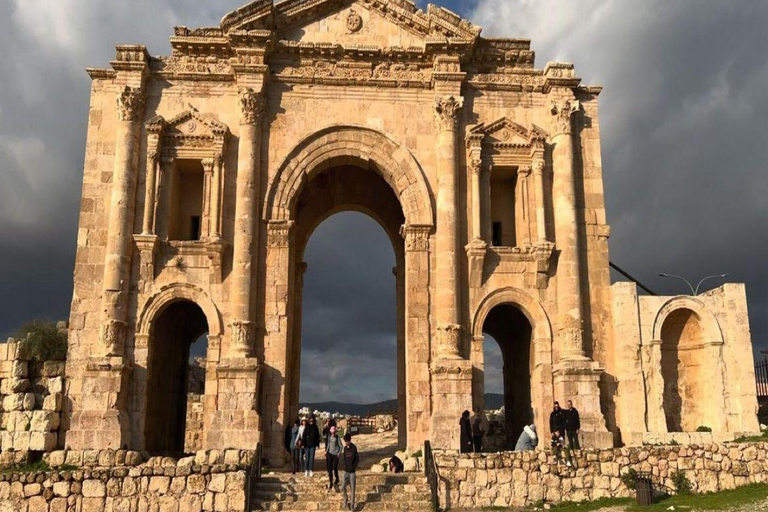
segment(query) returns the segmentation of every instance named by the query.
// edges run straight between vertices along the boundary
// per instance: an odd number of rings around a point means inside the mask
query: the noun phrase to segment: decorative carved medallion
[[[439,131],[451,130],[456,131],[458,123],[463,106],[463,102],[461,99],[457,99],[452,96],[445,98],[436,98],[434,106],[435,116]]]
[[[120,121],[135,121],[139,119],[143,111],[145,103],[145,98],[141,88],[126,86],[122,92],[118,95],[117,100],[118,113]]]
[[[246,88],[240,91],[240,104],[242,116],[241,121],[241,125],[256,125],[260,120],[265,108],[265,103],[263,95],[254,91],[252,88]]]
[[[573,115],[581,109],[580,101],[576,100],[566,100],[560,104],[552,102],[551,112],[553,116],[553,134],[568,134],[572,133],[572,127],[571,120]]]
[[[346,25],[349,32],[352,33],[358,32],[363,26],[363,21],[360,15],[355,11],[351,10],[347,16]]]

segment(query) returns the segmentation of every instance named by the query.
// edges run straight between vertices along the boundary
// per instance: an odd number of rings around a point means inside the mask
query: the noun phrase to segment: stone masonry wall
[[[568,469],[562,464],[557,464],[552,453],[547,451],[460,455],[444,452],[435,453],[440,479],[440,493],[441,505],[447,508],[459,508],[523,506],[539,502],[583,501],[609,497],[627,497],[633,494],[622,482],[620,477],[632,468],[639,472],[652,473],[654,488],[670,493],[675,490],[670,476],[676,471],[681,470],[692,483],[694,492],[713,492],[731,489],[753,483],[768,483],[768,443],[753,444],[725,444],[643,447],[600,450],[583,450],[573,454],[575,469]]]
[[[64,398],[64,383],[65,361],[49,361],[41,363],[24,359],[19,350],[19,343],[12,340],[0,345],[0,465],[26,462],[31,452],[48,452],[57,448],[60,423],[60,415]]]
[[[229,512],[244,512],[246,504],[245,494],[247,473],[252,454],[233,450],[223,452],[209,451],[179,460],[163,457],[147,458],[139,452],[106,451],[59,451],[46,455],[45,459],[53,469],[47,472],[27,473],[0,473],[0,511],[29,512],[53,512],[154,511],[199,512],[206,511]]]

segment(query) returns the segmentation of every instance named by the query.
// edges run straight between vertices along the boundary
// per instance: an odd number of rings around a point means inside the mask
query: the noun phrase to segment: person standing
[[[299,427],[295,444],[299,454],[300,470],[307,471],[306,458],[306,449],[304,441],[304,434],[306,430],[307,424],[307,419],[302,419]]]
[[[346,433],[343,438],[345,445],[342,451],[342,457],[344,464],[344,474],[342,487],[343,491],[344,507],[352,511],[356,508],[355,498],[356,486],[356,470],[359,463],[359,456],[357,448],[351,441],[352,437],[350,433]],[[349,485],[351,488],[351,500],[348,498],[347,489]]]
[[[578,410],[573,405],[572,400],[567,400],[567,408],[565,412],[565,430],[568,442],[568,445],[571,450],[579,450],[580,448],[579,436],[580,432],[580,416]]]
[[[550,416],[550,433],[553,434],[557,432],[561,436],[565,431],[565,415],[558,402],[554,402],[554,407],[553,411]]]
[[[465,410],[461,415],[460,424],[460,453],[471,453],[473,448],[472,439],[472,434],[470,420],[470,412]]]
[[[292,468],[292,474],[295,474],[300,469],[301,463],[301,450],[300,446],[297,446],[297,441],[299,437],[300,423],[299,419],[297,418],[292,426],[290,436],[290,452]]]
[[[306,452],[306,459],[305,476],[309,477],[313,477],[314,472],[313,471],[316,451],[320,444],[320,432],[314,415],[310,415],[305,431],[304,429],[303,441]]]
[[[330,426],[328,438],[326,445],[326,467],[329,479],[329,490],[334,489],[338,492],[339,482],[339,473],[338,469],[339,465],[339,458],[343,448],[342,439],[338,436],[336,426]]]
[[[472,435],[472,439],[474,452],[478,453],[482,453],[482,448],[483,440],[485,433],[483,426],[483,420],[479,409],[475,411],[474,415],[471,419]]]

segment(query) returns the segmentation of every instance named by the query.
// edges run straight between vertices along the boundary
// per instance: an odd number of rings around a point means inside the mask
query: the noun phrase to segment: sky
[[[532,38],[539,68],[551,60],[573,61],[584,83],[605,86],[600,98],[604,181],[611,235],[611,259],[660,294],[685,293],[684,283],[658,278],[659,273],[681,274],[694,281],[711,274],[730,273],[729,281],[747,283],[752,335],[756,349],[768,348],[768,61],[768,2],[757,0],[483,0],[453,1],[442,4],[483,27],[485,36]],[[0,85],[0,338],[32,318],[67,319],[69,308],[90,87],[85,67],[107,67],[118,43],[145,43],[152,54],[167,54],[173,25],[210,26],[245,0],[133,0],[129,2],[105,2],[101,0],[7,0],[0,3],[0,64],[4,70]],[[381,228],[365,217],[349,214],[334,216],[320,226],[310,242],[306,258],[309,265],[305,295],[304,362],[302,401],[332,396],[360,403],[395,396],[394,280],[391,274],[392,249]],[[329,385],[340,365],[352,369],[345,389]],[[328,326],[333,322],[349,326],[342,332]],[[339,244],[360,248],[356,251],[338,251]]]

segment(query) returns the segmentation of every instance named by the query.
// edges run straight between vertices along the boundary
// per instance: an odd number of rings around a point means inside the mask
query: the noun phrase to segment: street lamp
[[[729,277],[729,274],[710,275],[700,280],[695,288],[693,286],[688,280],[681,276],[667,274],[665,273],[660,273],[659,276],[661,277],[678,279],[683,281],[687,284],[690,289],[693,296],[697,296],[701,285],[706,281],[710,279],[719,278],[725,278]]]

